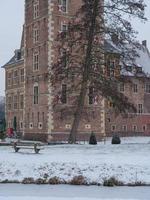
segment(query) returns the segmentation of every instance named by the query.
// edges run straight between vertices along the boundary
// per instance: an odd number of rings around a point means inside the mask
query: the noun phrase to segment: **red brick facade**
[[[52,103],[55,92],[51,85],[49,74],[53,62],[56,58],[56,54],[54,48],[54,44],[55,38],[77,11],[81,4],[82,0],[68,0],[64,1],[46,0],[25,0],[25,15],[24,36],[22,48],[24,59],[5,66],[6,72],[6,118],[8,127],[12,127],[13,119],[15,115],[17,117],[18,129],[22,134],[25,139],[41,140],[45,141],[50,140],[67,140],[73,119],[73,115],[69,116],[65,114],[66,110],[73,108],[69,100],[66,105],[60,104],[60,107],[65,108],[63,112],[58,112],[52,108]],[[89,105],[87,96],[86,110],[88,110],[87,114],[83,117],[79,127],[77,139],[82,140],[88,140],[90,132],[94,131],[99,139],[104,136],[109,136],[116,132],[124,135],[143,134],[147,135],[150,134],[150,120],[149,116],[150,110],[150,90],[149,92],[145,90],[145,84],[150,85],[150,78],[144,78],[125,77],[126,80],[133,79],[130,81],[126,81],[123,92],[128,96],[130,100],[136,104],[141,112],[135,117],[115,116],[106,102],[100,97],[97,104]],[[11,82],[15,79],[10,74],[15,74],[16,69],[20,73],[15,84]],[[117,68],[113,73],[116,76],[120,75],[119,62],[116,62]],[[24,81],[21,83],[21,69],[24,69]],[[13,108],[10,108],[10,95],[12,99]],[[113,55],[107,54],[106,59],[112,57],[113,59]],[[23,108],[21,103],[22,94],[23,96]],[[15,101],[17,95],[17,106],[16,108]]]

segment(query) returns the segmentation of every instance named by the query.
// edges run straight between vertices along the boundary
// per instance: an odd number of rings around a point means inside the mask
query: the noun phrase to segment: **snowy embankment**
[[[30,178],[31,182],[32,182],[38,179],[37,183],[73,183],[73,178],[79,176],[85,179],[80,181],[81,183],[94,184],[103,184],[104,180],[108,180],[109,178],[114,177],[119,181],[125,184],[143,183],[150,184],[150,138],[132,138],[130,139],[124,139],[121,145],[111,145],[109,140],[105,145],[101,143],[96,146],[84,145],[66,145],[50,146],[46,146],[44,150],[41,150],[40,154],[35,154],[30,150],[22,150],[18,153],[14,153],[14,149],[11,147],[0,147],[1,152],[0,161],[0,181],[3,182],[17,181],[22,182],[26,178]]]

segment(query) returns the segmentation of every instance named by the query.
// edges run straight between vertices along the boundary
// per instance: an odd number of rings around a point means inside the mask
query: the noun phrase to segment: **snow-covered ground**
[[[41,150],[40,154],[35,154],[30,150],[22,150],[21,149],[19,153],[15,153],[13,147],[0,147],[1,156],[0,157],[0,181],[3,181],[7,179],[11,181],[17,180],[21,182],[24,178],[31,177],[35,179],[42,178],[47,178],[48,179],[56,176],[57,177],[64,181],[69,182],[76,176],[81,175],[86,178],[87,183],[98,183],[102,184],[104,180],[113,177],[125,183],[132,183],[139,182],[150,183],[150,137],[138,137],[136,138],[128,138],[122,139],[122,145],[111,145],[109,139],[104,146],[104,143],[100,143],[96,146],[92,146],[87,144],[83,145],[66,145],[46,146],[44,150]]]
[[[4,185],[0,185],[0,200],[149,200],[150,194],[150,192],[149,187],[118,187],[110,188],[106,187],[90,186],[91,187],[83,186],[73,186],[61,185],[57,186],[45,185],[24,185],[6,184]]]

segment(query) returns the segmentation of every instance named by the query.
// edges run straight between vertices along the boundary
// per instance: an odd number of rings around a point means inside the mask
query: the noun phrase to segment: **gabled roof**
[[[7,66],[19,64],[19,63],[24,61],[23,56],[21,54],[21,50],[20,49],[15,51],[15,55],[3,66],[1,67],[3,68],[7,67]],[[20,53],[20,57],[19,59],[17,53]]]
[[[142,44],[140,44],[139,48],[137,47],[135,48],[136,54],[139,56],[135,56],[134,59],[134,63],[131,64],[131,65],[134,64],[134,66],[142,68],[142,71],[146,74],[150,74],[150,54],[149,50],[146,45],[145,46],[143,42]],[[104,49],[105,47],[105,52],[112,53],[121,54],[121,50],[117,47],[117,45],[110,40],[105,40]],[[130,65],[130,62],[131,61],[125,60],[125,63],[128,65]],[[131,51],[132,47],[132,46],[128,46],[130,47],[126,47],[129,48]]]

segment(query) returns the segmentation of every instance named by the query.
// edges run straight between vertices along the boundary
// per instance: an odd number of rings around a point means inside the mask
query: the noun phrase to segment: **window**
[[[34,126],[34,113],[32,111],[32,120]]]
[[[18,107],[18,98],[16,94],[14,97],[14,109],[17,109]]]
[[[66,24],[61,24],[61,33],[64,38],[66,38],[66,33],[68,29],[68,25]]]
[[[150,84],[145,84],[145,91],[146,93],[150,93]]]
[[[67,86],[68,85],[64,84],[62,86],[61,101],[64,105],[65,104],[67,103]]]
[[[89,103],[91,106],[94,102],[94,89],[91,85],[89,88]]]
[[[34,29],[33,27],[33,42],[36,43],[39,41],[39,30],[36,26]]]
[[[64,48],[61,52],[62,66],[62,70],[67,68],[68,64],[68,59],[67,61],[68,57],[67,59],[67,53],[65,49]]]
[[[142,104],[138,104],[138,106],[137,110],[139,114],[143,113],[143,105]]]
[[[34,104],[38,104],[39,98],[38,100],[39,96],[39,90],[38,86],[34,86]]]
[[[29,126],[30,129],[33,129],[33,123],[30,123]]]
[[[23,109],[24,107],[24,95],[20,95],[20,109]]]
[[[68,10],[68,0],[59,0],[59,10],[66,13]]]
[[[127,125],[123,125],[122,127],[122,131],[127,131]]]
[[[23,129],[23,122],[21,120],[20,125],[20,129]]]
[[[67,129],[71,129],[71,125],[70,124],[66,124],[65,127]]]
[[[133,92],[136,93],[138,92],[138,85],[137,84],[133,84]]]
[[[110,100],[108,100],[108,104],[109,108],[114,108],[115,106],[115,104]]]
[[[39,17],[39,0],[35,0],[34,2],[33,9],[33,18],[35,19]]]
[[[147,130],[147,126],[145,125],[143,125],[142,130],[143,128],[143,132],[145,132]]]
[[[42,117],[43,123],[45,119],[45,115],[43,111],[42,116]]]
[[[12,82],[12,74],[10,73],[8,73],[8,86],[10,86]]]
[[[21,69],[20,74],[21,72],[21,82],[24,82],[24,69]]]
[[[39,69],[39,53],[37,52],[35,52],[33,56],[33,67],[34,71],[40,70]]]
[[[116,131],[116,126],[114,125],[111,126],[111,131]]]
[[[91,129],[91,124],[86,124],[85,127],[85,129]]]
[[[137,130],[137,126],[135,125],[134,124],[132,128],[135,133]]]
[[[40,121],[40,113],[38,111],[37,116],[38,124]]]
[[[18,84],[18,70],[15,70],[14,73],[13,81],[14,85]]]
[[[125,87],[124,83],[120,83],[119,88],[120,88],[120,92],[124,92],[125,91]]]
[[[40,121],[38,124],[38,128],[41,129],[43,128],[42,123]]]
[[[115,62],[110,60],[108,60],[107,63],[107,76],[114,77],[115,73]]]
[[[8,110],[11,110],[12,106],[12,99],[9,95],[8,100]]]

